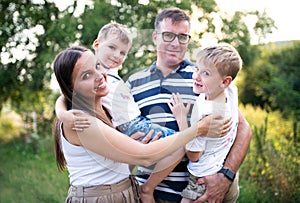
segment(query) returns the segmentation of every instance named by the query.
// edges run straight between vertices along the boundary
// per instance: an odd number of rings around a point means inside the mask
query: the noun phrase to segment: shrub
[[[257,202],[268,202],[272,200],[274,202],[299,202],[299,190],[300,186],[299,181],[299,166],[300,160],[296,158],[299,157],[299,152],[293,140],[293,122],[290,120],[284,120],[278,112],[272,112],[268,113],[260,108],[255,108],[251,106],[241,106],[240,108],[246,118],[250,124],[252,129],[253,135],[249,151],[242,166],[240,175],[241,179],[248,181],[256,185],[256,190],[259,191],[255,194]]]

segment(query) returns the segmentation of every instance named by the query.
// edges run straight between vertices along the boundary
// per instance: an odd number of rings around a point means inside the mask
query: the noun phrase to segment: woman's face
[[[109,91],[106,78],[106,73],[105,71],[100,65],[97,61],[95,56],[94,55],[91,51],[85,51],[76,63],[72,74],[72,82],[74,89],[74,94],[78,93],[86,97],[86,98],[93,99],[97,97],[101,97],[106,96],[109,92]]]

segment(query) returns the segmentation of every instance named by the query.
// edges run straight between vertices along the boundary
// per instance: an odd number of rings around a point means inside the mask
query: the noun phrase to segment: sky
[[[263,11],[265,10],[269,17],[270,17],[274,20],[276,25],[278,29],[273,32],[266,40],[266,42],[280,41],[293,40],[300,40],[300,27],[296,21],[300,18],[300,13],[298,4],[298,0],[238,0],[216,0],[221,10],[229,12],[249,10],[254,10]]]

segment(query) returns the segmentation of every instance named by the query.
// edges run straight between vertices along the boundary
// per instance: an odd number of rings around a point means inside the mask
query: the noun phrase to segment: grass
[[[19,138],[6,143],[0,143],[0,162],[2,163],[0,169],[0,203],[12,203],[16,202],[23,203],[63,203],[66,196],[68,188],[68,175],[66,171],[62,173],[57,169],[52,148],[52,139],[49,137],[40,139],[37,143],[31,143],[25,144]],[[255,202],[255,186],[252,185],[244,181],[240,181],[240,195],[238,201],[242,203],[250,203]]]
[[[52,146],[52,140],[50,136],[45,138],[40,138],[37,142],[25,144],[21,139],[15,139],[5,143],[0,143],[0,160],[1,164],[0,169],[0,203],[62,203],[65,199],[69,185],[68,180],[68,174],[66,171],[62,173],[58,171],[54,157]],[[240,194],[237,202],[242,203],[271,202],[272,197],[273,196],[262,191],[258,191],[257,187],[253,181],[242,179],[240,175]],[[243,170],[248,170],[247,168],[241,167],[240,174],[244,173]],[[293,200],[284,202],[294,202]]]
[[[52,141],[51,138],[46,138],[38,142],[38,147],[36,151],[32,143],[26,144],[22,143],[20,140],[16,140],[6,143],[0,143],[0,160],[1,164],[0,171],[0,203],[12,203],[16,202],[23,203],[51,203],[60,203],[64,201],[68,188],[68,181],[67,172],[60,173],[57,168],[51,146]]]

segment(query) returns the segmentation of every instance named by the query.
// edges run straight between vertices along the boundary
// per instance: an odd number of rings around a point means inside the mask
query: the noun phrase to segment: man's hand
[[[193,202],[194,203],[202,203],[206,202],[213,203],[222,203],[223,200],[230,187],[231,183],[231,181],[226,178],[223,174],[219,173],[212,175],[203,177],[198,179],[198,184],[203,184],[203,182],[206,186],[206,190],[203,196]]]

